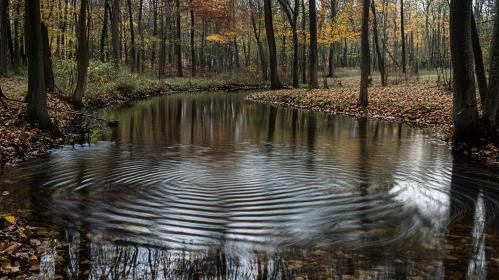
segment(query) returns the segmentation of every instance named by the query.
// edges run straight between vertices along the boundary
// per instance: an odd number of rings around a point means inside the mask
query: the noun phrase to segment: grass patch
[[[174,91],[202,90],[221,89],[235,85],[242,85],[255,86],[263,84],[249,75],[242,73],[205,75],[200,75],[196,77],[171,77],[159,79],[146,73],[130,73],[129,69],[125,67],[116,69],[112,63],[104,63],[92,60],[89,65],[86,91],[83,98],[88,101],[93,101],[101,99],[115,99],[128,96],[133,93],[139,91],[157,91],[161,90]],[[77,65],[75,61],[63,59],[54,59],[54,75],[56,80],[56,84],[66,97],[69,99],[76,86],[77,72]]]

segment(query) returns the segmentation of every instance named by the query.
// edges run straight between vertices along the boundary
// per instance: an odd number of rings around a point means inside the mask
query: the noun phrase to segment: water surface
[[[445,145],[436,141],[426,132],[387,122],[360,120],[294,109],[277,108],[244,100],[244,93],[185,94],[156,98],[106,110],[102,116],[120,121],[118,127],[105,133],[98,142],[83,146],[67,147],[38,160],[0,171],[0,191],[7,190],[13,194],[3,200],[4,210],[32,210],[30,216],[36,225],[62,242],[56,256],[46,256],[41,272],[51,275],[59,274],[70,279],[195,279],[292,279],[299,277],[314,279],[353,277],[364,279],[493,279],[499,275],[499,245],[497,217],[499,208],[497,170],[470,163],[463,159],[453,157]]]

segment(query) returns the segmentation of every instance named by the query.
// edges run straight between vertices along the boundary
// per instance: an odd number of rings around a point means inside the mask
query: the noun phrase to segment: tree
[[[130,53],[131,61],[131,72],[133,73],[135,70],[136,46],[135,48],[135,38],[133,22],[132,5],[131,0],[128,0],[127,3],[128,3],[129,19],[130,28],[131,44],[131,49]]]
[[[81,0],[80,5],[78,28],[78,71],[77,86],[74,92],[71,100],[73,104],[78,106],[82,103],[82,98],[86,88],[86,84],[89,61],[88,54],[88,47],[86,35],[86,22],[87,0]]]
[[[403,0],[400,0],[400,4],[401,22],[401,34],[402,54],[402,72],[405,73],[406,73],[406,49],[405,34],[404,25],[405,27],[404,18],[404,4]]]
[[[181,77],[183,76],[182,61],[181,39],[181,23],[180,4],[180,0],[176,0],[176,9],[177,7],[176,16],[176,34],[175,47],[175,51],[177,59],[177,74],[180,78]]]
[[[264,11],[265,25],[269,50],[270,62],[271,86],[271,90],[281,89],[282,86],[279,80],[277,72],[277,55],[273,23],[271,5],[271,0],[264,0]]]
[[[33,124],[37,123],[41,129],[46,129],[51,128],[51,122],[47,108],[47,100],[45,86],[43,64],[43,52],[41,30],[40,0],[25,0],[25,31],[28,60],[28,88],[27,99],[28,103],[26,113],[27,117]]]
[[[298,67],[299,69],[298,60],[298,53],[299,49],[297,27],[299,11],[299,0],[294,0],[294,8],[291,7],[289,0],[278,0],[282,7],[285,12],[292,29],[293,54],[292,75],[292,84],[294,88],[298,88],[299,86]]]
[[[499,18],[497,18],[499,14],[499,3],[497,0],[495,5],[496,17],[494,24],[494,28],[490,52],[489,81],[488,91],[485,100],[483,110],[482,120],[485,132],[485,137],[497,143],[496,121],[498,108],[499,108]]]
[[[194,30],[195,24],[195,19],[194,10],[191,8],[190,12],[191,22],[190,38],[191,52],[191,76],[196,76],[196,61],[195,42],[195,28]]]
[[[378,67],[380,72],[381,78],[381,84],[382,86],[386,86],[387,81],[386,80],[385,63],[384,58],[381,53],[379,43],[378,29],[376,12],[375,9],[375,2],[376,1],[372,0],[371,4],[371,8],[373,16],[373,28],[375,43],[376,52],[378,59]]]
[[[369,43],[369,30],[368,26],[369,18],[369,10],[370,0],[363,0],[362,14],[363,14],[362,20],[361,35],[361,81],[359,97],[358,104],[364,108],[368,106],[368,86],[369,82],[368,80],[370,64]]]
[[[309,9],[310,25],[310,49],[309,64],[310,86],[312,88],[319,88],[318,84],[317,69],[318,65],[317,42],[317,22],[316,1],[314,0],[310,0],[309,5],[310,5]]]
[[[479,36],[474,15],[472,13],[471,34],[472,44],[474,56],[475,68],[476,78],[478,85],[479,93],[482,106],[484,106],[485,99],[487,92],[487,83],[484,66],[482,49],[480,45]]]
[[[257,5],[253,5],[253,1],[250,1],[250,6],[252,7],[251,16],[251,22],[252,28],[258,48],[258,51],[260,59],[260,63],[262,74],[263,81],[267,81],[268,79],[268,67],[266,58],[263,46],[260,35],[261,33],[261,27],[260,22],[256,16],[256,13],[260,14],[261,13],[261,9],[260,2],[255,0],[256,4]],[[258,28],[257,25],[257,20],[258,22]]]
[[[120,45],[119,24],[119,10],[120,0],[114,0],[113,3],[112,15],[111,22],[112,42],[113,46],[114,62],[115,68],[119,68],[121,59],[120,50]]]
[[[54,91],[55,89],[55,84],[54,73],[52,65],[51,54],[51,50],[49,42],[48,28],[46,24],[42,21],[41,26],[42,43],[43,51],[43,64],[45,85],[45,89],[49,91]]]
[[[328,77],[335,77],[334,70],[334,59],[335,47],[335,43],[331,43],[330,45],[329,54],[329,72]],[[336,0],[331,0],[331,24],[333,24],[335,19],[336,19]]]
[[[107,36],[108,28],[108,15],[110,14],[110,10],[108,2],[108,0],[105,0],[104,5],[104,12],[103,25],[101,34],[100,49],[100,60],[103,64],[105,61],[105,49]]]
[[[0,58],[0,75],[6,75],[8,74],[7,65],[7,61],[8,43],[7,45],[8,38],[7,33],[8,35],[8,0],[0,0],[0,15],[1,35]]]
[[[450,4],[450,40],[451,56],[453,68],[453,117],[455,136],[455,143],[461,142],[474,145],[479,143],[480,134],[479,133],[479,119],[476,100],[474,75],[473,70],[473,53],[471,39],[471,26],[472,0],[452,0]]]

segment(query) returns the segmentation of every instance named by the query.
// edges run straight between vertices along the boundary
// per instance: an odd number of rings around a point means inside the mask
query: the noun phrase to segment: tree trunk
[[[81,0],[80,7],[79,18],[78,25],[79,23],[78,32],[78,72],[77,85],[72,97],[72,103],[77,106],[81,105],[82,100],[86,87],[87,75],[89,62],[88,51],[88,46],[86,34],[86,27],[85,25],[87,0]]]
[[[104,9],[104,15],[103,26],[101,34],[100,49],[100,60],[103,64],[105,61],[105,44],[107,36],[108,23],[108,19],[109,7],[108,0],[105,0]]]
[[[234,44],[235,52],[234,56],[235,54],[235,58],[236,68],[238,69],[240,68],[239,53],[239,47],[236,39],[233,40]]]
[[[302,69],[302,83],[305,84],[307,83],[306,62],[307,55],[306,54],[306,27],[306,17],[305,0],[301,0],[302,12],[302,26],[301,26],[303,34],[302,45],[302,59],[301,63]]]
[[[294,1],[294,9],[292,10],[289,2],[282,0],[278,0],[286,14],[289,22],[292,29],[293,54],[292,75],[292,84],[294,88],[299,88],[299,80],[298,76],[299,68],[298,62],[299,48],[297,29],[299,10],[299,6],[300,2],[299,0]]]
[[[318,65],[317,42],[317,22],[316,1],[314,0],[310,0],[309,4],[310,30],[310,35],[309,70],[309,74],[310,84],[309,84],[311,88],[319,88],[318,84],[317,69]]]
[[[190,35],[191,55],[191,76],[195,77],[197,75],[196,70],[197,63],[196,59],[195,44],[195,32],[194,28],[195,24],[195,19],[194,10],[191,9],[190,13],[191,19],[191,30]]]
[[[131,64],[131,71],[132,73],[135,72],[135,60],[136,56],[135,37],[133,24],[133,20],[132,5],[131,0],[128,0],[129,20],[130,27],[131,43],[131,49],[130,53],[131,61],[130,66]]]
[[[277,54],[275,40],[273,25],[272,13],[271,6],[272,4],[270,0],[264,0],[264,15],[267,38],[269,50],[270,63],[271,89],[273,90],[283,88],[279,80],[277,72]]]
[[[430,7],[432,0],[425,0],[427,1],[426,6],[425,26],[426,31],[427,49],[427,63],[426,67],[429,71],[431,64],[431,38],[429,30],[429,19]]]
[[[363,0],[363,13],[361,35],[361,81],[359,98],[358,103],[361,106],[365,108],[368,106],[368,85],[369,83],[368,78],[370,65],[369,64],[370,59],[369,52],[369,30],[368,26],[369,18],[369,8],[370,0]]]
[[[111,28],[112,30],[112,40],[113,46],[114,60],[114,64],[115,68],[119,68],[121,59],[120,43],[119,24],[119,10],[120,0],[115,0],[113,1],[112,22]]]
[[[204,68],[205,66],[206,68],[205,53],[205,38],[206,28],[206,24],[203,19],[203,28],[201,36],[201,47],[199,56],[200,58],[200,66]]]
[[[477,109],[473,68],[473,63],[471,37],[471,24],[472,0],[453,0],[450,4],[450,42],[453,70],[453,116],[455,136],[456,143],[461,142],[474,145],[479,144],[479,118]]]
[[[297,24],[297,20],[295,20],[292,32],[293,38],[292,36],[293,46],[293,60],[292,79],[292,84],[294,88],[298,88],[299,86],[299,77],[298,72],[299,68],[298,61],[298,56],[299,46],[297,30],[296,26]],[[294,17],[297,18],[297,17],[298,16]]]
[[[472,45],[474,57],[476,77],[481,103],[483,108],[487,93],[487,82],[485,73],[483,57],[482,50],[480,44],[478,31],[476,25],[475,18],[472,13],[471,31],[471,35]]]
[[[386,86],[387,80],[386,82],[385,63],[380,50],[378,33],[377,22],[374,0],[372,0],[371,4],[371,8],[373,16],[373,30],[375,42],[376,53],[378,57],[378,67],[380,72],[381,78],[381,84],[383,87]]]
[[[137,72],[141,72],[141,63],[142,59],[141,59],[144,55],[144,43],[142,22],[143,12],[143,0],[139,0],[139,5],[138,26],[138,31],[140,39],[140,43],[138,47],[136,58],[136,66]],[[143,68],[142,66],[142,72],[144,69]]]
[[[328,77],[335,78],[334,63],[335,43],[331,43],[330,45],[329,54],[329,72]],[[334,22],[336,18],[336,0],[332,0],[331,3],[331,24],[334,24]]]
[[[20,64],[20,52],[19,39],[20,41],[19,34],[19,26],[20,8],[21,4],[18,2],[16,2],[15,7],[16,11],[16,15],[14,19],[14,69],[16,72],[19,68]]]
[[[260,60],[261,64],[261,68],[263,81],[268,81],[267,66],[267,62],[266,60],[264,51],[263,46],[260,39],[260,34],[259,29],[257,33],[257,31],[255,19],[253,13],[251,16],[251,20],[255,37],[255,38],[257,42]]]
[[[4,75],[6,76],[8,74],[7,63],[8,43],[7,45],[8,38],[7,34],[8,24],[8,18],[7,20],[8,14],[8,0],[0,0],[0,15],[1,35],[0,58],[0,75]]]
[[[48,29],[45,23],[42,23],[41,26],[42,43],[43,51],[43,58],[44,62],[43,64],[44,68],[44,72],[45,88],[49,90],[50,91],[54,91],[55,89],[54,75],[52,66],[51,55],[51,49],[49,44]]]
[[[401,4],[400,8],[401,14],[401,34],[402,54],[402,71],[405,75],[406,71],[406,44],[405,35],[404,24],[405,26],[404,19],[404,4],[403,0],[400,0],[400,4]]]
[[[483,113],[482,120],[483,118],[486,137],[490,139],[492,137],[493,142],[497,143],[496,123],[497,117],[497,113],[499,106],[499,19],[494,20],[494,30],[491,44],[490,53],[489,80],[489,86],[487,94],[484,100]],[[495,8],[496,15],[499,15],[499,2],[496,1]]]
[[[176,14],[176,34],[175,49],[177,60],[177,75],[180,77],[184,76],[183,75],[182,62],[181,39],[181,23],[180,4],[180,0],[176,0],[176,9],[177,7]]]
[[[27,117],[33,124],[37,123],[41,129],[47,129],[51,128],[51,122],[47,108],[47,98],[45,89],[45,85],[43,65],[43,51],[41,29],[40,0],[25,0],[25,30],[27,53],[29,57],[28,72],[28,88],[27,99],[28,103],[26,113]]]
[[[151,68],[154,68],[154,64],[156,57],[156,40],[155,40],[157,36],[157,4],[156,0],[154,0],[152,1],[153,11],[153,20],[152,18],[153,24],[153,40],[151,48]]]

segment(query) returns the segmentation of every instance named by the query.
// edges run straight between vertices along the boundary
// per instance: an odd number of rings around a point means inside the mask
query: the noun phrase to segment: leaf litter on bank
[[[34,231],[36,229],[21,220],[17,220],[14,216],[2,214],[0,217],[0,224],[2,227],[0,234],[0,277],[7,279],[38,279],[40,268],[40,264],[39,260],[46,254],[53,254],[58,246],[57,240],[51,240],[47,238],[39,238]]]

